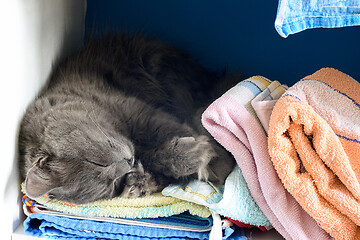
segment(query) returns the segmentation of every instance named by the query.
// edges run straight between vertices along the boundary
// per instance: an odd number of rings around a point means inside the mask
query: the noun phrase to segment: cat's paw
[[[151,175],[150,173],[144,171],[144,170],[143,166],[139,163],[139,165],[135,168],[130,171],[131,172],[126,175],[126,178],[124,188],[120,196],[126,198],[131,198],[142,197],[147,196],[153,193],[157,192],[161,190],[160,186],[159,186]]]
[[[207,181],[209,177],[209,170],[208,165],[211,160],[218,156],[212,145],[209,141],[208,137],[204,136],[199,136],[197,137],[186,137],[176,138],[172,140],[173,148],[176,155],[175,160],[178,161],[175,172],[178,172],[179,177],[193,174],[197,173],[198,179],[202,180]]]

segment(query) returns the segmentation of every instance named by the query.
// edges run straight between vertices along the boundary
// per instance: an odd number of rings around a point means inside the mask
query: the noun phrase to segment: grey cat
[[[34,198],[47,194],[51,198],[79,204],[101,199],[108,199],[116,196],[131,197],[140,197],[159,191],[170,183],[182,183],[194,178],[205,180],[219,186],[234,167],[234,161],[231,155],[214,141],[203,128],[200,121],[201,113],[215,96],[213,89],[219,80],[217,74],[209,73],[187,54],[162,42],[137,36],[110,35],[101,39],[90,39],[86,47],[78,53],[66,59],[55,66],[48,85],[28,108],[21,123],[19,137],[19,151],[21,172],[28,195]]]

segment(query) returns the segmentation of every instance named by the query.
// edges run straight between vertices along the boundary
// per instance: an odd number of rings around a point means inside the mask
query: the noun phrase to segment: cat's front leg
[[[196,173],[198,178],[198,179],[207,181],[209,176],[209,172],[208,165],[211,160],[217,156],[217,155],[209,141],[209,139],[205,136],[202,135],[197,137],[177,137],[171,140],[167,145],[171,150],[172,160],[172,171],[176,174],[175,177],[180,178],[180,177],[190,175]]]
[[[153,150],[153,156],[151,166],[155,171],[163,174],[168,177],[176,179],[185,179],[190,176],[206,181],[210,179],[215,181],[216,176],[209,167],[209,163],[218,156],[213,146],[210,142],[208,137],[203,135],[198,136],[189,136],[183,137],[177,136]]]
[[[211,139],[207,136],[198,134],[199,133],[188,125],[179,121],[178,119],[171,115],[158,109],[153,109],[148,105],[144,105],[140,102],[133,104],[132,113],[130,118],[132,125],[131,138],[135,145],[135,153],[137,158],[141,160],[145,168],[153,173],[162,175],[174,180],[182,180],[190,177],[205,180],[217,181],[217,174],[213,173],[215,169],[208,167],[214,162],[219,160],[218,150]]]

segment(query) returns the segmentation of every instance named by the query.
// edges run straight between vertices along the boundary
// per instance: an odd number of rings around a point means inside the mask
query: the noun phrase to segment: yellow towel
[[[284,185],[306,211],[332,236],[338,239],[360,239],[360,103],[360,84],[349,76],[337,70],[329,68],[324,68],[298,82],[288,90],[276,104],[272,113],[270,121],[268,145],[270,155],[276,170]]]
[[[124,198],[118,197],[111,199],[97,201],[84,204],[71,204],[57,200],[50,200],[45,196],[34,199],[35,201],[48,208],[57,211],[69,214],[93,217],[110,217],[133,218],[148,218],[167,217],[189,211],[190,214],[205,218],[209,217],[211,214],[209,210],[205,207],[197,204],[181,200],[176,198],[164,196],[160,193],[156,193],[149,196],[138,198]],[[24,184],[22,184],[22,190],[26,195]]]

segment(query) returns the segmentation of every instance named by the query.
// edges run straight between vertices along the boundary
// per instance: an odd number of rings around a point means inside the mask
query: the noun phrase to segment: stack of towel
[[[202,206],[170,197],[166,197],[159,194],[155,194],[147,197],[134,199],[116,198],[109,200],[100,200],[86,204],[76,205],[54,200],[50,200],[45,197],[36,198],[36,201],[30,201],[24,197],[24,213],[29,216],[24,223],[25,232],[38,237],[69,239],[77,239],[81,238],[92,239],[119,239],[125,236],[129,239],[149,238],[156,239],[163,239],[171,237],[182,239],[208,239],[210,231],[213,225],[213,221],[210,211]]]
[[[228,228],[222,229],[220,216],[216,214],[212,214],[206,207],[190,202],[171,197],[164,196],[160,193],[146,197],[129,199],[119,197],[108,200],[101,200],[85,204],[76,205],[56,200],[49,200],[46,196],[37,198],[34,200],[29,199],[25,196],[23,199],[23,205],[24,213],[28,216],[24,223],[25,232],[33,236],[58,239],[120,239],[124,237],[127,239],[166,239],[170,238],[179,239],[219,239],[223,237],[223,233],[226,233],[226,239],[247,239],[241,229]]]
[[[276,81],[272,82],[264,77],[256,76],[241,82],[210,105],[203,115],[203,125],[212,135],[215,139],[234,155],[238,165],[241,169],[245,180],[253,198],[259,207],[267,217],[275,229],[287,239],[327,239],[327,234],[317,225],[316,221],[309,216],[286,190],[277,175],[270,158],[267,145],[267,133],[271,113],[273,108],[277,101],[286,90],[288,88]]]
[[[235,158],[255,203],[268,219],[272,226],[287,239],[360,239],[360,94],[360,84],[349,76],[334,69],[324,68],[298,82],[288,89],[276,81],[272,82],[265,78],[257,76],[241,82],[210,105],[203,115],[202,121],[204,126],[220,144],[233,154]]]

